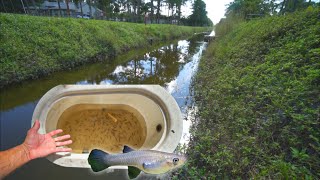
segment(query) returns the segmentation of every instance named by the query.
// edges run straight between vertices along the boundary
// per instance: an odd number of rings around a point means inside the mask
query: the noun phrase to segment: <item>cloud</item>
[[[234,0],[204,0],[205,4],[206,2],[206,7],[208,14],[208,16],[213,22],[215,24],[219,22],[221,18],[223,18],[225,13],[226,5],[233,1]]]

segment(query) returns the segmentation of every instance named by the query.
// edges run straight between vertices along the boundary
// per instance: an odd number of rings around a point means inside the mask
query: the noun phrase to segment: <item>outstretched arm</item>
[[[58,146],[70,145],[72,141],[66,139],[70,139],[70,135],[66,135],[54,138],[52,137],[62,132],[62,129],[55,130],[46,134],[39,134],[38,131],[40,127],[40,124],[38,120],[36,120],[32,128],[28,131],[27,136],[23,144],[17,146],[8,150],[0,152],[0,179],[3,179],[7,175],[19,167],[33,159],[44,157],[50,154],[57,152],[70,152],[72,148],[63,148]]]

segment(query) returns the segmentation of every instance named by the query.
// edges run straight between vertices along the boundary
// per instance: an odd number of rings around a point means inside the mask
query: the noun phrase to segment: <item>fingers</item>
[[[70,152],[73,150],[70,148],[66,148],[60,146],[64,146],[72,144],[72,140],[67,140],[68,139],[71,137],[68,133],[67,135],[65,135],[54,138],[55,144],[56,145],[55,152]],[[49,133],[51,135],[55,135],[60,133],[63,131],[60,129],[58,130],[56,130]],[[62,140],[66,140],[67,141],[64,141]],[[60,142],[61,141],[63,142]]]
[[[68,135],[60,136],[53,139],[56,141],[60,141],[65,140],[70,138],[71,137],[68,133]]]
[[[73,150],[70,148],[64,148],[59,146],[64,146],[72,144],[72,140],[66,140],[69,139],[71,137],[68,133],[67,135],[65,135],[53,138],[53,139],[55,142],[56,147],[55,152],[70,152]],[[47,134],[47,135],[51,136],[51,137],[63,132],[63,130],[59,129],[52,131]],[[65,140],[67,141],[62,141]],[[63,142],[60,142],[61,141]]]
[[[70,152],[73,150],[70,148],[63,148],[57,147],[55,150],[55,152]]]
[[[67,145],[72,144],[72,140],[67,140],[69,141],[57,142],[55,143],[57,147],[58,146],[63,146]]]
[[[53,131],[52,131],[48,133],[50,136],[54,136],[64,131],[60,129],[58,129]]]

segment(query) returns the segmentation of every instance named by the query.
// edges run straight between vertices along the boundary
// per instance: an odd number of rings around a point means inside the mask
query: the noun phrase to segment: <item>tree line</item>
[[[146,17],[151,23],[162,23],[159,21],[164,20],[168,23],[172,23],[188,25],[199,26],[207,26],[212,24],[210,20],[207,17],[206,7],[205,3],[201,0],[49,0],[49,1],[58,3],[60,11],[60,4],[63,2],[67,4],[67,16],[70,16],[70,12],[68,4],[73,3],[80,7],[82,16],[82,4],[86,2],[89,6],[91,12],[91,6],[100,9],[103,13],[103,17],[106,19],[126,19],[126,21],[135,22],[143,22]],[[39,7],[45,0],[1,0],[0,12],[13,13],[28,13],[28,7]],[[188,1],[193,4],[192,9],[193,12],[190,16],[186,17],[182,15],[182,7],[187,5]],[[60,12],[60,16],[62,16]]]
[[[244,21],[262,17],[278,15],[284,15],[290,13],[310,7],[320,6],[320,2],[316,2],[309,0],[235,0],[228,4],[226,8],[225,17],[227,18],[222,18],[216,26],[215,30],[217,36],[222,36],[226,34],[232,30],[239,23]]]
[[[304,9],[310,6],[315,6],[320,3],[317,3],[310,0],[283,0],[279,1],[275,0],[234,0],[234,1],[227,5],[226,16],[235,16],[233,15],[240,16],[246,18],[248,18],[248,16],[262,16],[277,15],[281,15],[299,10]]]

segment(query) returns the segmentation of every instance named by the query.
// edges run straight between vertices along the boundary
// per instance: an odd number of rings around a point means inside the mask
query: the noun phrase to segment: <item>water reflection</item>
[[[147,53],[140,57],[136,57],[124,64],[117,66],[114,71],[109,74],[108,77],[97,84],[105,84],[158,84],[162,86],[171,81],[178,75],[179,71],[182,67],[187,61],[185,57],[189,54],[188,53],[189,41],[179,41],[178,43],[163,47]]]
[[[36,101],[41,98],[42,95],[55,86],[61,84],[158,84],[165,87],[165,83],[171,82],[178,74],[183,67],[184,64],[191,60],[188,58],[195,53],[201,44],[198,41],[203,37],[199,36],[195,36],[195,38],[188,40],[182,40],[168,46],[163,46],[154,50],[150,48],[131,51],[118,57],[110,62],[102,62],[83,66],[71,71],[65,72],[59,72],[47,77],[38,80],[28,81],[22,83],[5,89],[1,89],[0,98],[0,111],[8,110],[17,106]],[[120,64],[118,62],[126,62]]]
[[[0,95],[0,151],[17,145],[22,142],[31,124],[32,113],[38,100],[50,89],[60,84],[158,84],[164,87],[171,93],[178,103],[184,116],[188,121],[184,121],[183,128],[184,137],[181,142],[186,143],[188,139],[188,132],[192,110],[192,101],[190,91],[190,83],[199,62],[202,52],[206,45],[202,40],[203,37],[199,36],[188,40],[182,40],[166,46],[153,47],[132,51],[120,56],[113,60],[108,62],[100,62],[90,65],[86,65],[71,71],[56,73],[48,77],[37,80],[25,82],[21,84],[2,89]],[[73,168],[69,170],[64,170],[60,167],[55,167],[48,161],[39,160],[24,166],[26,172],[19,170],[11,176],[11,179],[19,178],[30,179],[35,177],[42,179],[55,179],[58,177],[76,177],[71,174],[82,174],[81,179],[87,179],[92,177],[87,168],[85,171]],[[40,167],[43,171],[42,175],[35,175]]]

